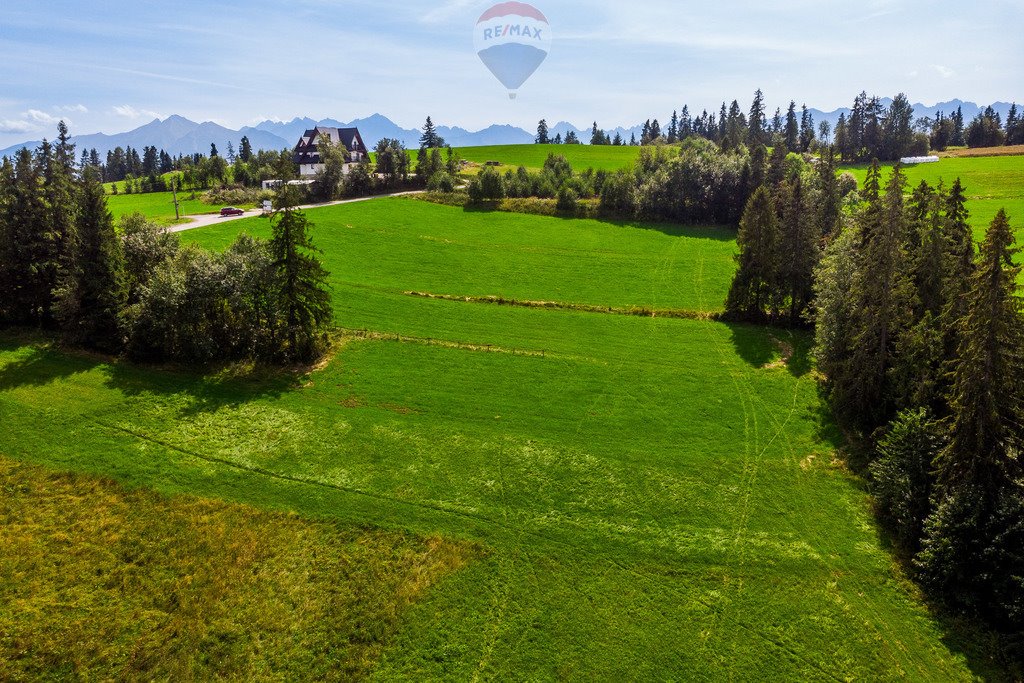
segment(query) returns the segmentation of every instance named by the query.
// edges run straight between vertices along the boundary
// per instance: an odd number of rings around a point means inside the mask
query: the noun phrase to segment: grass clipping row
[[[437,538],[421,539],[402,534],[341,526],[243,506],[186,497],[169,498],[144,490],[129,491],[112,482],[86,476],[58,474],[0,457],[0,680],[121,679],[349,680],[367,675],[400,623],[402,611],[436,581],[467,563],[471,549]]]

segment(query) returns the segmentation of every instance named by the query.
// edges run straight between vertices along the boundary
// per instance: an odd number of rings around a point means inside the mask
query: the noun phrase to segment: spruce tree
[[[420,147],[422,148],[431,149],[440,147],[438,134],[430,116],[428,116],[422,129],[423,132],[420,138]]]
[[[726,313],[736,319],[758,320],[766,318],[775,298],[773,292],[779,268],[778,259],[779,229],[775,205],[769,190],[764,185],[755,191],[748,202],[743,214],[737,236],[739,253],[736,257],[738,268],[733,280],[726,303]]]
[[[108,210],[96,170],[89,168],[85,172],[80,190],[74,262],[64,274],[56,293],[55,311],[64,336],[69,342],[109,352],[120,352],[123,342],[120,327],[120,316],[127,299],[125,264],[122,243],[115,231],[112,216]]]
[[[1014,263],[1014,256],[1019,252],[1005,210],[1000,210],[988,229],[980,250],[968,297],[967,315],[961,323],[962,331],[950,402],[953,413],[950,429],[950,443],[937,462],[940,485],[947,487],[972,482],[987,488],[1003,486],[1017,479],[1021,473],[1018,458],[1021,449],[1024,420],[1024,324],[1021,301],[1017,295],[1017,281],[1021,268]]]
[[[915,307],[912,325],[903,330],[897,342],[897,356],[893,373],[894,394],[898,406],[908,410],[922,405],[941,415],[945,413],[941,400],[944,393],[943,365],[945,358],[943,309],[945,305],[945,222],[941,210],[941,194],[923,182],[913,192],[907,212],[908,228],[904,246],[909,261],[911,281],[915,289]]]
[[[800,151],[805,152],[809,151],[811,145],[815,138],[815,133],[813,117],[805,103],[802,107],[802,111],[800,123],[799,137]]]
[[[243,136],[240,141],[238,156],[239,160],[245,163],[249,163],[252,159],[253,153],[251,143],[247,136]]]
[[[795,110],[795,101],[791,101],[786,116],[785,130],[784,134],[786,147],[789,152],[800,152],[799,128]]]
[[[535,140],[535,144],[550,144],[549,131],[547,123],[545,119],[541,119],[538,124],[537,133]]]
[[[678,139],[678,132],[679,124],[678,113],[674,109],[667,131],[667,142],[671,144],[676,142]]]
[[[329,274],[316,256],[317,251],[308,232],[310,225],[304,213],[286,203],[276,214],[272,222],[272,237],[270,247],[273,259],[273,269],[277,276],[278,305],[284,316],[284,344],[281,351],[284,360],[311,361],[321,350],[321,332],[331,320],[332,311],[327,279]]]
[[[755,93],[748,117],[747,144],[752,148],[758,145],[765,145],[768,141],[765,129],[766,125],[764,100],[762,91],[759,88]]]
[[[815,273],[815,346],[814,353],[818,369],[825,378],[824,386],[827,393],[831,395],[833,406],[838,413],[845,408],[844,399],[849,392],[846,385],[853,348],[852,340],[854,336],[853,315],[855,310],[854,283],[860,270],[861,259],[859,230],[853,225],[840,226],[839,231],[828,243]]]
[[[970,280],[975,268],[975,251],[972,229],[968,221],[969,213],[966,207],[966,196],[961,182],[958,177],[951,187],[947,196],[942,200],[945,223],[943,228],[945,256],[944,272],[946,273],[943,298],[945,302],[944,316],[947,322],[946,327],[950,332],[948,336],[950,340],[956,339],[956,322],[966,315],[970,286]],[[952,357],[952,352],[960,343],[955,340],[948,355]]]
[[[814,177],[817,198],[815,205],[819,234],[825,237],[829,237],[838,231],[841,219],[841,201],[839,184],[836,172],[835,149],[830,146],[822,149],[819,163],[815,166]]]
[[[962,146],[966,144],[964,119],[961,106],[958,106],[956,112],[952,115],[953,123],[953,132],[951,142],[952,145],[957,146]]]
[[[851,363],[844,378],[843,397],[847,414],[853,423],[868,432],[888,421],[893,414],[893,393],[889,389],[889,374],[894,364],[896,342],[911,323],[913,288],[906,270],[907,259],[903,241],[906,229],[903,193],[906,181],[901,168],[896,166],[882,198],[879,194],[880,171],[876,159],[870,170],[865,186],[867,205],[860,217],[863,258],[861,269],[854,283],[856,307],[853,313],[854,341]]]
[[[14,168],[9,158],[5,156],[0,161],[0,329],[10,323],[11,311],[10,291],[9,287],[13,276],[13,264],[10,259],[13,252],[9,243],[11,238],[8,222],[8,211],[13,198]]]
[[[684,140],[688,137],[693,134],[693,122],[687,105],[684,105],[681,111],[679,120],[678,137],[680,141]]]
[[[835,147],[838,152],[841,161],[849,161],[853,159],[850,147],[847,123],[845,113],[841,113],[835,129]]]
[[[820,234],[815,216],[801,177],[797,176],[783,186],[779,248],[781,255],[775,288],[779,303],[787,302],[789,310],[787,316],[790,325],[800,324],[813,296],[813,275],[820,256]]]
[[[1024,413],[1024,324],[1016,283],[1021,270],[1012,260],[1018,251],[1005,211],[1001,210],[988,228],[971,282],[968,314],[962,322],[963,331],[950,399],[949,442],[936,458],[937,476],[936,509],[927,521],[923,549],[914,560],[923,584],[948,603],[963,608],[1019,631],[1024,625],[1020,576],[1024,576],[1024,496],[1020,482],[1022,471],[1020,459]]]
[[[6,227],[2,254],[0,258],[6,265],[4,282],[0,286],[0,300],[5,300],[10,321],[15,324],[48,325],[52,320],[52,295],[59,269],[59,254],[54,236],[48,229],[49,209],[43,191],[42,182],[31,153],[23,147],[16,155],[10,193],[0,220]]]
[[[74,145],[70,143],[68,128],[61,120],[58,125],[58,139],[48,155],[45,150],[41,151],[39,161],[48,210],[47,226],[49,238],[53,241],[57,262],[57,271],[55,278],[59,279],[65,271],[71,268],[78,256],[76,252],[76,231],[78,204],[78,188],[75,183],[76,171],[74,160]]]

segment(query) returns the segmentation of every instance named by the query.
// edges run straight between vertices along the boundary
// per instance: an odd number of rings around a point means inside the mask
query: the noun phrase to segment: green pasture
[[[412,325],[425,309],[402,294],[407,291],[464,296],[493,296],[532,301],[547,300],[581,304],[703,311],[721,311],[734,270],[735,229],[726,227],[694,227],[568,219],[444,206],[418,200],[395,198],[340,205],[310,211],[307,215],[315,224],[314,237],[336,290],[335,303],[340,321],[344,326],[378,329]],[[213,248],[226,248],[240,231],[267,238],[271,233],[268,219],[255,218],[182,234],[182,239]],[[455,308],[449,314],[463,316],[463,308]],[[426,313],[427,322],[437,314]]]
[[[580,171],[590,168],[608,170],[615,170],[626,167],[639,156],[640,147],[630,146],[550,145],[502,145],[456,148],[460,157],[469,161],[481,164],[491,161],[499,161],[503,166],[515,168],[521,165],[533,170],[540,170],[549,154],[564,155],[575,170]]]
[[[1001,208],[1005,208],[1020,239],[1024,234],[1024,156],[1000,156],[996,157],[944,157],[935,163],[912,165],[904,167],[908,182],[908,192],[923,180],[936,187],[941,180],[948,187],[959,176],[969,201],[967,206],[971,214],[970,221],[978,239]],[[867,172],[866,164],[842,169],[851,171],[862,186]],[[887,180],[892,164],[886,164],[883,181]]]
[[[513,307],[408,296],[407,291],[655,309],[720,310],[734,265],[730,230],[621,224],[478,212],[395,198],[308,211],[333,284],[337,324],[347,329],[330,361],[299,376],[151,369],[58,351],[40,338],[0,337],[0,454],[52,467],[113,477],[126,485],[216,498],[389,533],[435,536],[480,548],[470,561],[407,609],[371,673],[380,680],[967,680],[1000,672],[963,630],[931,614],[900,570],[875,524],[863,483],[845,470],[837,453],[842,441],[820,401],[804,334],[706,321]],[[266,235],[267,221],[248,219],[186,233],[185,240],[221,249],[240,231]]]
[[[112,195],[108,193],[106,197],[108,207],[115,219],[138,211],[157,224],[167,226],[175,223],[175,210],[172,192],[140,193]],[[199,198],[201,194],[192,192],[178,192],[179,209],[181,217],[218,212],[219,208],[202,202]]]

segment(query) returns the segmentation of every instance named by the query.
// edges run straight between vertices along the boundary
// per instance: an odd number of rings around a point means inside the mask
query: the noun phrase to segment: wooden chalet
[[[334,145],[343,144],[346,150],[346,163],[358,163],[366,157],[369,151],[366,147],[357,128],[342,128],[318,126],[313,129],[306,130],[302,137],[296,145],[293,156],[293,161],[298,165],[301,178],[315,175],[322,165],[317,145],[321,136],[327,136]]]

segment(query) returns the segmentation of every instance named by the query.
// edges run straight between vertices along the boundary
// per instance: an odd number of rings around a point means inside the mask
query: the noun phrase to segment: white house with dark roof
[[[302,137],[296,145],[293,156],[294,162],[298,165],[300,177],[312,177],[322,168],[317,144],[321,136],[326,136],[334,145],[341,144],[346,148],[346,163],[358,163],[368,156],[369,151],[366,147],[357,128],[342,128],[318,126],[313,129],[306,130]]]

